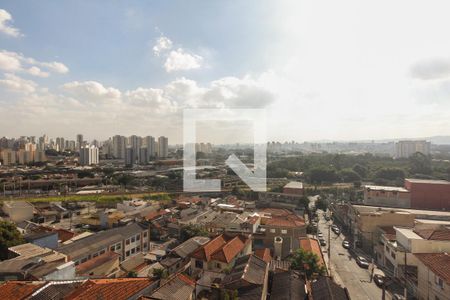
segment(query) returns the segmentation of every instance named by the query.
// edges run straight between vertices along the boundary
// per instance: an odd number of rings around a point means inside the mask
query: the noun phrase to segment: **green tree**
[[[156,268],[152,270],[153,277],[157,278],[155,279],[160,279],[167,278],[168,274],[167,270],[160,268]]]
[[[316,204],[315,202],[316,209],[320,209],[321,210],[326,211],[328,207],[328,203],[324,198],[320,197],[319,198],[316,202]]]
[[[331,168],[323,167],[319,167],[317,168],[311,169],[309,173],[309,176],[311,183],[319,184],[324,183],[333,183],[338,181],[338,178],[335,170]]]
[[[209,235],[208,231],[198,226],[192,225],[185,225],[187,226],[183,226],[180,230],[180,238],[183,242],[193,237],[198,236],[207,236]]]
[[[422,153],[418,152],[415,152],[409,159],[410,168],[410,172],[413,174],[423,174],[428,175],[432,174],[432,168],[431,161],[430,157],[427,156]]]
[[[352,182],[359,181],[361,180],[361,176],[358,173],[351,169],[344,169],[339,172],[339,176],[343,182]]]
[[[352,169],[355,172],[359,174],[361,178],[365,178],[366,177],[368,172],[367,168],[359,164],[355,164]]]
[[[405,173],[403,169],[397,168],[380,168],[376,173],[375,177],[378,178],[386,180],[394,181],[398,179],[399,179],[403,180],[405,177]]]
[[[25,241],[20,233],[12,222],[4,221],[0,221],[0,260],[8,259],[8,248],[25,243]]]
[[[326,270],[324,266],[319,264],[319,259],[317,255],[312,252],[301,249],[297,249],[292,258],[291,259],[291,269],[300,271],[305,273],[308,279],[314,274],[324,275]]]
[[[138,275],[136,271],[129,271],[127,275],[127,277],[132,278],[136,278]]]

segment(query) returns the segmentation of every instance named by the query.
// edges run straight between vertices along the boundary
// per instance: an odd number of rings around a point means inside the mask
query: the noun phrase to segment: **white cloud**
[[[63,74],[69,72],[69,68],[62,63],[54,61],[52,62],[45,62],[39,61],[33,58],[27,57],[20,53],[4,50],[0,50],[0,69],[10,72],[24,72],[34,76],[43,77],[47,77],[51,74],[48,72],[53,72]],[[46,71],[41,70],[45,69]]]
[[[172,41],[168,38],[164,36],[162,36],[158,38],[153,48],[153,51],[156,56],[160,56],[160,54],[172,48]]]
[[[13,74],[8,73],[4,75],[4,79],[0,79],[0,85],[5,87],[8,90],[15,92],[23,93],[27,94],[32,93],[36,91],[37,85],[36,83],[30,80],[26,80],[17,76]]]
[[[44,78],[49,76],[49,73],[47,72],[42,71],[41,69],[35,66],[32,66],[26,71],[30,74],[34,76],[41,77],[43,77]]]
[[[199,56],[199,55],[187,53],[186,51],[181,48],[176,49],[178,50],[171,50],[165,62],[164,67],[167,72],[180,71],[195,69],[201,68],[203,61],[203,57]]]
[[[112,87],[104,87],[101,83],[94,81],[87,81],[81,82],[75,81],[67,83],[62,86],[64,90],[68,92],[77,98],[81,100],[98,99],[118,100],[121,96],[121,92],[117,89]]]
[[[450,59],[442,58],[432,58],[434,59],[423,60],[416,63],[412,66],[411,71],[411,75],[414,79],[427,80],[431,80],[444,79],[450,77]]]
[[[12,17],[10,13],[3,9],[0,9],[0,32],[13,37],[18,37],[23,36],[18,29],[8,24],[9,23],[13,21]]]

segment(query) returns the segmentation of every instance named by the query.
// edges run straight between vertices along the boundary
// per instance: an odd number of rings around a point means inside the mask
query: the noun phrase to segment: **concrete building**
[[[443,180],[433,180],[411,179],[405,179],[405,188],[409,190],[411,194],[411,208],[423,209],[450,210],[450,182]]]
[[[149,249],[150,231],[146,225],[139,223],[133,223],[129,225],[108,230],[97,233],[84,238],[62,246],[57,249],[61,253],[65,254],[78,265],[94,258],[109,251],[113,251],[120,255],[119,261],[122,261],[134,256],[142,252],[147,252]]]
[[[15,151],[8,149],[6,149],[1,151],[1,155],[2,165],[7,166],[16,164],[16,153]]]
[[[100,149],[95,146],[82,146],[80,150],[80,157],[79,164],[82,165],[97,165],[99,162],[99,150]]]
[[[113,150],[112,150],[114,158],[119,159],[123,159],[125,158],[126,146],[126,137],[118,135],[115,135],[112,140],[112,146]]]
[[[149,160],[148,150],[147,147],[141,147],[139,150],[139,164],[143,165],[148,164]]]
[[[425,155],[429,155],[430,153],[431,143],[423,140],[419,140],[415,141],[400,141],[395,144],[395,157],[398,158],[407,158],[413,155],[414,153],[419,152]]]
[[[291,181],[293,182],[290,182],[283,187],[283,193],[287,194],[300,195],[302,196],[304,193],[303,183],[301,182]]]
[[[83,135],[81,134],[77,134],[76,139],[76,150],[79,151],[80,151],[81,147],[84,146],[84,142]]]
[[[147,148],[147,152],[149,160],[150,160],[154,159],[157,155],[157,144],[154,137],[152,136],[146,136],[144,139],[144,144],[145,144]]]
[[[3,204],[3,210],[9,217],[13,222],[21,222],[27,220],[31,220],[33,217],[34,211],[34,207],[29,202],[23,201],[4,201]]]
[[[163,136],[160,136],[158,139],[158,143],[157,154],[158,158],[164,158],[168,157],[168,138]]]
[[[135,163],[135,158],[134,149],[131,147],[127,147],[125,153],[125,165],[129,167],[133,167]]]
[[[364,204],[366,205],[387,206],[392,207],[411,208],[411,199],[410,192],[405,188],[401,187],[379,186],[370,185],[366,185],[364,188]]]

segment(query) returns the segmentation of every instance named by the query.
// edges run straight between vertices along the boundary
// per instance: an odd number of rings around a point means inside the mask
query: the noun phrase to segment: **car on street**
[[[324,247],[327,245],[325,240],[324,239],[320,239],[319,241],[321,246],[325,246]]]
[[[395,293],[392,298],[392,299],[397,300],[403,300],[407,299],[402,295],[397,293]]]
[[[320,231],[317,235],[317,237],[320,238],[318,239],[323,238],[323,233],[320,233]]]
[[[379,274],[376,274],[373,276],[373,280],[375,284],[379,287],[382,287],[385,281],[385,277]]]
[[[338,226],[334,224],[332,224],[331,227],[332,230],[338,229]]]
[[[346,240],[345,239],[342,243],[343,248],[348,249],[350,248],[350,242]]]
[[[338,235],[340,234],[340,230],[341,229],[337,228],[333,230],[334,233]]]
[[[362,268],[366,268],[366,270],[369,266],[369,263],[365,258],[361,256],[357,256],[356,259],[357,264]]]

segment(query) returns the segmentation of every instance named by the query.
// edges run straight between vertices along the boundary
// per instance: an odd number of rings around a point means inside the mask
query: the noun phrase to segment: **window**
[[[148,237],[147,236],[147,232],[144,232],[143,235],[144,238]]]
[[[131,239],[131,243],[134,243],[135,241],[135,237],[132,237]]]
[[[131,254],[135,254],[136,250],[136,248],[132,248],[134,249],[131,249]]]
[[[395,260],[396,256],[394,252],[393,250],[391,253],[392,258],[394,258]]]
[[[110,251],[115,251],[115,246],[114,245],[110,247]]]
[[[140,252],[140,247],[139,245],[136,249],[137,252]]]
[[[218,264],[217,262],[216,267],[220,269],[221,268],[221,264],[219,262]]]
[[[272,233],[275,233],[277,231],[274,229],[270,229],[271,234]]]
[[[93,254],[93,258],[97,257],[98,255],[98,253],[94,253],[96,254]]]
[[[103,250],[101,250],[99,254],[100,254],[100,255],[105,253],[106,252],[104,248]]]
[[[283,230],[285,229],[281,230],[282,235],[283,234],[287,234],[287,230]]]
[[[203,261],[200,260],[196,260],[195,263],[195,267],[198,268],[203,269]]]
[[[442,278],[441,278],[437,276],[435,276],[435,281],[436,285],[438,285],[442,290],[443,288],[443,282]]]
[[[127,239],[126,241],[126,245],[129,245],[130,243],[130,239]]]
[[[126,257],[130,256],[130,251],[128,251],[130,250],[126,251]]]
[[[115,247],[116,250],[120,250],[121,248],[121,243],[117,243]]]
[[[137,235],[136,238],[137,241],[141,240],[140,239],[140,235]]]

